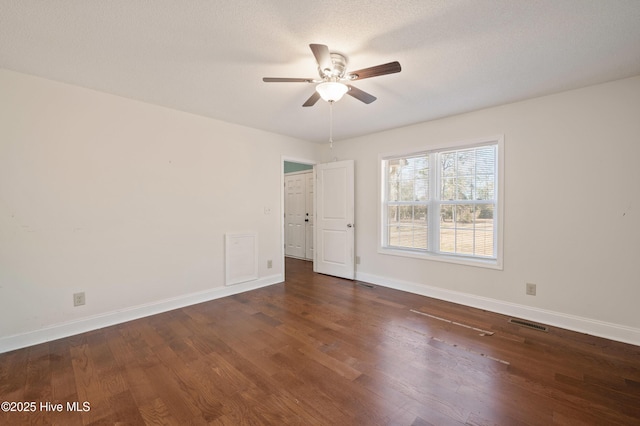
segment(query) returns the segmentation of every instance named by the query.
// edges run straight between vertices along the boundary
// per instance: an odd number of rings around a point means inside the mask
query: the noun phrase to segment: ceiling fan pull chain
[[[330,129],[329,139],[330,145],[330,149],[333,149],[333,105],[334,101],[329,101],[330,111],[330,115],[329,119]]]

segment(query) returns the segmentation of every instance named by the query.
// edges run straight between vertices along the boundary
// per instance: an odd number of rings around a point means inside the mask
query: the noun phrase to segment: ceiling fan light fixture
[[[310,44],[309,46],[316,60],[318,73],[320,78],[282,78],[264,77],[263,82],[299,82],[316,84],[315,90],[311,96],[303,103],[302,107],[310,107],[314,105],[321,99],[332,104],[341,99],[345,93],[366,104],[374,102],[376,97],[350,84],[352,81],[401,72],[401,66],[397,61],[366,68],[347,73],[347,56],[336,52],[331,52],[327,46],[322,44]]]
[[[335,102],[340,100],[344,94],[348,92],[348,88],[345,84],[338,82],[324,82],[316,85],[316,90],[320,95],[322,99],[328,102]]]

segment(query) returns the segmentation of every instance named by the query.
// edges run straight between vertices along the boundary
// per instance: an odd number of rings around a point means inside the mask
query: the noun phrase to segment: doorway
[[[307,260],[313,260],[314,194],[314,182],[312,169],[305,169],[305,170],[290,172],[285,172],[284,217],[285,251],[285,256],[290,257]]]
[[[319,164],[282,158],[281,202],[282,214],[281,231],[283,273],[286,277],[286,258],[310,260],[315,272],[350,279],[355,278],[354,221],[354,160],[335,161],[331,163]],[[305,239],[304,247],[300,242]],[[293,165],[285,163],[297,163]],[[293,176],[290,180],[287,176]],[[285,229],[290,228],[290,232]]]
[[[282,203],[282,226],[281,231],[283,246],[283,270],[286,275],[286,265],[285,258],[299,259],[313,262],[314,233],[313,227],[314,223],[314,169],[315,161],[310,160],[286,158],[282,157],[282,180],[281,185],[282,193],[281,197]]]

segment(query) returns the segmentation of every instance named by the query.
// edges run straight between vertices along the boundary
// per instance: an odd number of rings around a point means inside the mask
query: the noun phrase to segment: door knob
[[[350,223],[348,224],[347,225],[348,228],[352,228],[354,226]]]

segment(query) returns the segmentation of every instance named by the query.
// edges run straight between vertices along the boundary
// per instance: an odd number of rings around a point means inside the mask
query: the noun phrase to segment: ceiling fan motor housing
[[[331,52],[330,55],[333,68],[329,70],[325,69],[323,70],[319,68],[320,76],[332,79],[340,79],[344,78],[347,66],[347,58],[343,55],[335,52]]]

